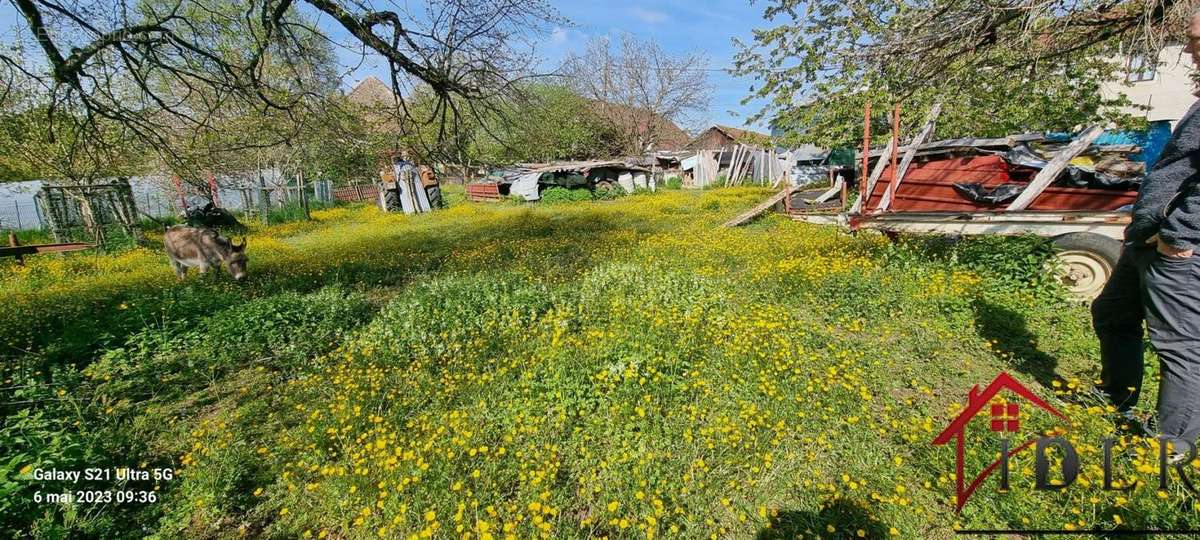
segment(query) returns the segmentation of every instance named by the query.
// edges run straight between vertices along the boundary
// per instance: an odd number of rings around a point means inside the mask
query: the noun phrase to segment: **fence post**
[[[10,230],[8,234],[8,240],[9,246],[14,248],[19,246],[16,236],[15,232]],[[24,257],[19,254],[15,256],[15,258],[18,264],[24,266]]]
[[[219,195],[214,173],[210,170],[208,173],[208,183],[210,191],[210,196],[214,207],[220,207]]]
[[[309,208],[309,204],[306,192],[303,171],[298,171],[297,174],[298,192],[300,201],[306,220],[310,220],[311,218]]]
[[[258,203],[261,222],[265,225],[269,222],[268,216],[269,206],[269,202],[267,199],[267,193],[265,187],[265,181],[260,170],[258,179],[259,181],[259,199]]]
[[[38,227],[40,229],[44,229],[45,227],[44,221],[41,212],[40,208],[35,198],[34,205],[33,206],[35,211],[35,215],[37,219]]]
[[[249,215],[252,211],[250,202],[251,198],[247,189],[243,188],[238,190],[241,200],[241,207],[243,214]]]
[[[174,176],[174,181],[177,193],[179,198],[180,204],[180,209],[186,217],[188,206],[185,194],[180,177],[177,175]]]
[[[23,227],[20,210],[20,206],[16,200],[13,201],[16,216],[16,220],[17,226],[16,230],[23,230]]]

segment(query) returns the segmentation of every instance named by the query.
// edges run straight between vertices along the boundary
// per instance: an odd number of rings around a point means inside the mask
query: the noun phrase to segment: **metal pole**
[[[893,198],[895,195],[896,185],[898,178],[899,137],[900,123],[900,117],[901,111],[899,103],[894,106],[892,122],[892,141],[891,166],[889,187],[884,193],[890,193]],[[867,211],[864,205],[863,212]]]
[[[44,229],[45,227],[44,221],[41,212],[40,208],[35,198],[34,206],[35,214],[37,220],[39,229]]]
[[[17,226],[16,230],[23,230],[23,226],[21,217],[20,208],[16,200],[13,201],[16,216],[16,220]]]
[[[898,166],[899,144],[900,116],[900,105],[896,104],[894,107],[893,116],[892,135],[893,151],[891,157],[892,179],[895,180]]]

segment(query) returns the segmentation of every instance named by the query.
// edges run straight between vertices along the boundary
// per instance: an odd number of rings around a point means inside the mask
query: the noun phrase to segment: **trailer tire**
[[[1097,297],[1112,274],[1121,252],[1121,243],[1117,240],[1095,233],[1080,232],[1061,235],[1053,239],[1053,247],[1056,254],[1053,264],[1053,270],[1072,296],[1082,300],[1091,300]]]

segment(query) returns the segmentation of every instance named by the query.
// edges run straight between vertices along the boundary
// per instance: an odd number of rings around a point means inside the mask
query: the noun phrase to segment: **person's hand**
[[[1164,256],[1175,258],[1191,258],[1194,254],[1194,249],[1183,249],[1172,246],[1161,240],[1157,234],[1147,240],[1147,244],[1151,244],[1155,245],[1158,252]]]

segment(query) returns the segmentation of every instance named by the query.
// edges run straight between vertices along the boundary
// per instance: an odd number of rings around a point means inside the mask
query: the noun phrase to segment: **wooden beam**
[[[60,244],[23,245],[0,247],[0,257],[10,256],[19,257],[26,255],[45,253],[55,253],[84,250],[94,246],[84,243],[64,243]]]
[[[851,209],[852,212],[861,207],[864,198],[867,194],[866,185],[867,172],[869,168],[870,145],[871,131],[871,102],[866,102],[864,109],[864,134],[861,171],[859,175],[859,192],[858,197]]]
[[[844,183],[840,175],[836,175],[834,181],[829,189],[816,198],[811,201],[812,204],[819,204],[827,201],[845,189]]]
[[[892,181],[894,182],[897,176],[898,166],[897,160],[899,152],[900,115],[902,110],[897,102],[894,107],[892,119],[892,145],[894,150],[891,155],[891,159]]]
[[[8,234],[8,239],[9,247],[14,249],[20,246],[14,231],[10,231]],[[13,256],[17,259],[17,264],[24,266],[24,256],[20,253],[15,253]]]
[[[784,201],[793,191],[792,187],[788,186],[765,201],[730,220],[721,225],[721,227],[735,227],[747,222],[764,213],[768,210]]]
[[[889,140],[887,145],[877,161],[875,166],[866,182],[865,193],[861,194],[855,205],[851,210],[851,213],[860,213],[866,206],[868,202],[870,194],[878,182],[887,166],[895,149],[893,145],[893,141]]]
[[[1068,163],[1092,144],[1103,132],[1103,128],[1099,126],[1093,126],[1084,132],[1056,155],[1034,178],[1015,200],[1007,207],[1007,211],[1017,211],[1026,209],[1058,176]]]
[[[908,146],[904,156],[893,177],[892,182],[881,199],[876,209],[881,212],[889,208],[893,198],[908,169],[915,158],[918,147],[931,137],[936,125],[936,121],[941,111],[941,103],[937,103],[932,107],[922,128]]]

